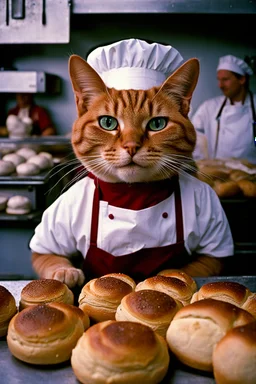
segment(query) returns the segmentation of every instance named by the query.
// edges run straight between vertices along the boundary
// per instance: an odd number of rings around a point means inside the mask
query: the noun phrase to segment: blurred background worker
[[[17,93],[16,96],[17,105],[13,108],[8,111],[8,116],[6,122],[7,129],[9,133],[9,136],[25,136],[23,137],[32,136],[44,136],[55,135],[56,131],[53,125],[48,113],[43,107],[39,106],[35,103],[33,93]]]
[[[253,71],[245,61],[232,55],[228,55],[220,57],[217,69],[217,77],[218,85],[223,95],[207,100],[201,104],[191,119],[197,132],[197,144],[194,153],[195,160],[207,158],[213,159],[238,158],[245,159],[251,163],[256,164],[256,144],[255,140],[256,132],[256,116],[255,112],[256,100],[256,95],[253,95],[249,87],[249,81]]]

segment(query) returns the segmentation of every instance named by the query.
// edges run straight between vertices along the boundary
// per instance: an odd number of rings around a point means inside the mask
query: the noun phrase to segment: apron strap
[[[220,125],[220,118],[224,107],[225,107],[227,100],[227,98],[225,98],[218,112],[216,117],[217,123],[216,136],[214,152],[213,157],[215,158],[216,156],[218,144],[219,137]]]
[[[180,189],[179,178],[177,177],[175,184],[175,190],[174,188],[175,198],[175,204],[176,224],[176,231],[177,243],[184,241],[184,237],[183,220],[182,207],[181,194]]]
[[[94,194],[93,203],[92,216],[91,223],[91,227],[90,244],[96,247],[97,241],[98,226],[99,214],[100,190],[97,178],[94,178],[95,189]]]

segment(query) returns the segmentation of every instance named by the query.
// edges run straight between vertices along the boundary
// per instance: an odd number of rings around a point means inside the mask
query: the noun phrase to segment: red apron
[[[98,222],[99,212],[100,188],[95,178],[95,188],[92,213],[90,246],[83,264],[83,270],[87,280],[105,275],[111,273],[123,273],[128,275],[138,282],[155,275],[162,270],[168,268],[179,268],[188,262],[188,254],[184,245],[184,233],[183,229],[182,206],[178,177],[174,187],[175,199],[176,227],[177,243],[171,244],[167,246],[152,248],[142,249],[133,253],[120,256],[115,256],[97,247]]]

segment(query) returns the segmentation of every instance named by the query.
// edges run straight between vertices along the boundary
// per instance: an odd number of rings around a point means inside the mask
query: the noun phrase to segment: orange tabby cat
[[[94,175],[94,179],[108,183],[131,185],[135,183],[153,183],[171,179],[178,174],[192,180],[191,174],[195,171],[192,158],[196,137],[195,131],[188,117],[191,98],[199,77],[199,63],[197,59],[190,59],[179,68],[159,87],[154,87],[148,90],[119,90],[107,88],[103,81],[93,68],[79,56],[75,55],[70,57],[69,70],[75,96],[78,118],[73,124],[72,137],[72,143],[75,154],[87,171]],[[54,239],[53,226],[48,224],[56,213],[46,211],[42,226],[37,228],[35,235],[31,242],[33,268],[41,278],[53,278],[64,282],[71,287],[83,284],[87,270],[78,269],[73,266],[71,255],[66,249],[69,241],[75,244],[80,252],[86,258],[86,253],[79,244],[82,238],[76,239],[72,225],[80,232],[80,222],[73,217],[81,214],[81,221],[85,213],[82,209],[78,211],[74,209],[70,218],[63,217],[63,223],[58,223],[58,232],[62,234],[64,223],[67,219],[66,236],[57,235]],[[201,254],[183,266],[183,270],[193,276],[201,276],[216,275],[220,273],[222,265],[221,258]],[[91,200],[85,189],[80,194],[85,194],[84,199]],[[61,204],[57,200],[54,204],[57,212]],[[74,201],[83,199],[78,193]],[[63,253],[58,253],[58,249],[63,249]],[[69,192],[69,200],[72,199],[70,190]],[[39,252],[42,248],[48,251]],[[185,212],[184,217],[191,212]],[[193,254],[197,250],[192,248]],[[41,245],[46,242],[45,248]]]

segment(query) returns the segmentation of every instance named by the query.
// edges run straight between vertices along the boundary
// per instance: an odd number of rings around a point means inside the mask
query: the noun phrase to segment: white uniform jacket
[[[137,211],[111,206],[105,201],[100,202],[97,246],[102,249],[116,256],[132,253],[144,248],[158,247],[176,243],[175,211],[174,194],[155,206]],[[69,257],[80,252],[85,258],[89,248],[90,242],[91,221],[93,198],[95,188],[93,179],[85,177],[60,196],[53,204],[44,211],[41,222],[35,229],[35,233],[30,242],[30,248],[35,252],[43,254],[52,253]],[[234,250],[232,236],[228,222],[215,191],[207,184],[189,175],[180,176],[180,184],[183,214],[185,247],[190,255],[194,250],[199,254],[209,254],[216,257],[220,257],[233,255]],[[168,217],[163,218],[163,212],[168,212]]]
[[[228,99],[222,111],[219,122],[219,134],[216,154],[214,154],[217,135],[217,115],[226,97],[221,96],[205,101],[192,116],[191,120],[197,132],[198,140],[194,153],[195,160],[204,158],[208,155],[209,159],[216,158],[223,159],[235,157],[236,158],[246,159],[251,163],[256,164],[256,147],[254,143],[253,130],[253,118],[250,98],[248,94],[243,105],[241,103],[232,105]],[[205,135],[207,142],[207,149],[204,147],[205,143],[201,134]],[[256,95],[253,96],[255,110],[256,108]]]

